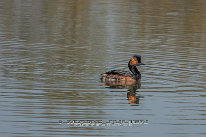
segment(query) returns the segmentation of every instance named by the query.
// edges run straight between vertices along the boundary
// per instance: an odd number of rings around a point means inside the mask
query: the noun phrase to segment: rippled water
[[[59,136],[130,136],[138,135],[143,136],[188,137],[198,136],[205,136],[206,118],[206,78],[206,36],[206,2],[201,0],[193,1],[176,1],[168,0],[155,2],[151,0],[141,1],[103,1],[89,0],[69,1],[65,0],[59,1],[38,0],[32,1],[14,0],[12,1],[0,1],[0,92],[1,96],[0,105],[0,119],[1,123],[0,132],[1,136],[27,137],[40,136],[44,137]],[[138,67],[143,77],[140,84],[128,86],[118,86],[105,84],[100,81],[100,74],[111,69],[117,69],[128,70],[127,63],[133,54],[140,54],[146,66]],[[79,127],[68,127],[67,124],[62,125],[60,121],[66,122],[68,120],[101,120],[105,122],[109,120],[146,120],[148,124],[141,124],[136,127],[123,126]]]

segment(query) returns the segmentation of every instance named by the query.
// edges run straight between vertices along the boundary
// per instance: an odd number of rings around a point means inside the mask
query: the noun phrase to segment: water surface
[[[1,114],[0,118],[1,124],[0,132],[2,136],[25,137],[42,136],[40,137],[63,136],[131,136],[138,135],[142,136],[189,137],[206,135],[206,100],[206,79],[206,45],[206,12],[205,8],[206,2],[201,0],[193,1],[176,1],[168,0],[155,2],[151,0],[141,1],[109,1],[83,0],[75,1],[41,0],[29,1],[19,0],[5,1],[1,0],[0,5],[0,89],[1,98],[0,107]],[[133,54],[140,54],[146,66],[138,67],[142,74],[142,79],[140,85],[122,86],[110,86],[100,81],[100,74],[111,69],[117,69],[128,70],[127,63]],[[58,120],[101,120],[105,121],[112,120],[147,120],[149,124],[142,124],[137,127],[70,127],[60,124]]]

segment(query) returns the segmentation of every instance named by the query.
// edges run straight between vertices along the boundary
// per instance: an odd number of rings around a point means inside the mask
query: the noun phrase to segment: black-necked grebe
[[[141,74],[138,70],[136,66],[143,65],[145,64],[141,63],[141,56],[139,55],[134,55],[130,60],[128,64],[129,70],[132,72],[126,71],[116,70],[112,70],[105,73],[101,74],[101,80],[104,82],[109,82],[120,81],[135,82],[141,79]]]

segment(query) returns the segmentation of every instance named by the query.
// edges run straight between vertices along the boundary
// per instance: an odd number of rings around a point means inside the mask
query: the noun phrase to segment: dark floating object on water
[[[128,64],[129,70],[132,72],[127,71],[117,70],[112,70],[105,73],[101,74],[101,78],[102,82],[107,83],[118,85],[130,85],[134,83],[135,83],[141,79],[141,74],[138,70],[136,66],[144,65],[146,65],[141,62],[141,56],[139,55],[134,55],[130,60]]]

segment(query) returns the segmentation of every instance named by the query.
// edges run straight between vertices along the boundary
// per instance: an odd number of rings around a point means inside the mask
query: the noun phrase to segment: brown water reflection
[[[141,82],[139,79],[136,83],[132,84],[129,85],[124,82],[126,81],[114,81],[105,83],[106,87],[107,86],[106,88],[115,89],[125,89],[129,90],[127,92],[127,98],[130,102],[130,104],[139,104],[139,96],[136,96],[136,92],[138,92],[137,89],[139,89],[141,86]],[[114,92],[120,92],[118,91],[111,91]]]
[[[77,0],[38,0],[32,1],[18,0],[6,1],[0,0],[0,90],[1,96],[0,107],[1,115],[0,119],[1,123],[0,132],[2,136],[28,137],[34,136],[131,136],[138,134],[144,136],[172,136],[181,137],[205,136],[206,109],[205,104],[206,78],[206,49],[205,45],[206,41],[206,1],[201,0],[191,1],[181,1],[165,0],[159,1],[149,0],[129,1],[121,0],[117,1]],[[128,58],[135,54],[143,55],[143,61],[148,65],[141,68],[142,77],[140,90],[138,84],[127,87],[117,87],[113,85],[106,85],[100,81],[100,74],[111,69],[127,69]],[[120,120],[141,119],[148,120],[149,124],[136,127],[62,127],[57,121],[69,119]]]

